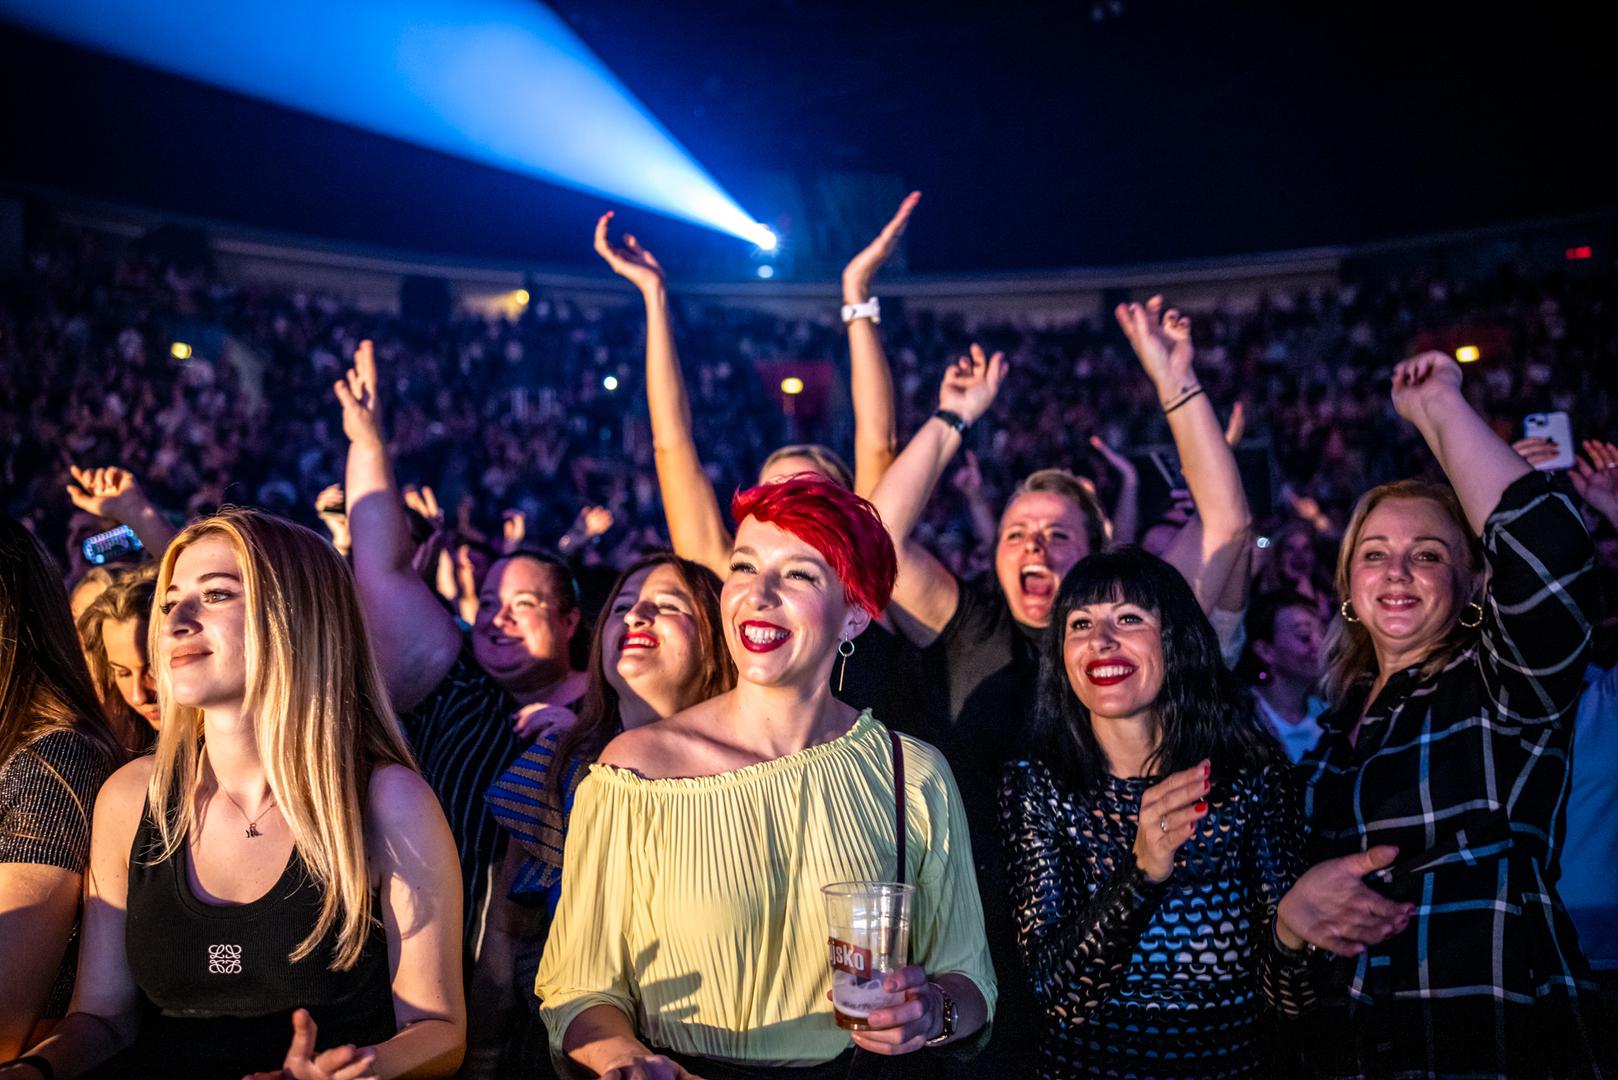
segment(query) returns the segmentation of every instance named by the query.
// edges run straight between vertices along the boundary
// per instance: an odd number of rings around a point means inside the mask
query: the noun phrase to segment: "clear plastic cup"
[[[899,1005],[904,1001],[904,992],[890,993],[881,986],[884,977],[907,964],[913,886],[890,882],[840,882],[822,887],[827,906],[829,927],[829,958],[832,971],[832,993],[836,1023],[848,1030],[868,1030],[870,1012]]]

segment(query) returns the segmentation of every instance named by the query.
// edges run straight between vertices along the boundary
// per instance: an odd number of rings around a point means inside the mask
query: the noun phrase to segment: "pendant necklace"
[[[270,806],[261,812],[258,817],[249,819],[242,807],[223,786],[216,783],[217,790],[224,795],[238,811],[242,818],[248,822],[245,832],[246,838],[257,838],[263,835],[257,826],[257,822],[277,807],[273,795]]]

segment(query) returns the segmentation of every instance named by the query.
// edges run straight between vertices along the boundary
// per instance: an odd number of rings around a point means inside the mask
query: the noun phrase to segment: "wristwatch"
[[[940,420],[952,428],[964,438],[967,433],[971,428],[972,424],[959,414],[951,410],[940,408],[933,413],[932,417]]]
[[[926,1041],[925,1045],[930,1046],[940,1045],[950,1039],[956,1034],[957,1022],[957,1008],[953,999],[939,983],[929,981],[929,985],[938,993],[941,1001],[941,1029],[938,1035]]]
[[[872,297],[862,302],[855,304],[844,304],[841,309],[841,316],[843,321],[846,325],[859,318],[869,318],[873,324],[880,324],[880,306],[878,298]]]

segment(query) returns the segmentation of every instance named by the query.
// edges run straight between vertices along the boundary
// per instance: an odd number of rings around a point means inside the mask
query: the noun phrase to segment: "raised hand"
[[[1392,380],[1392,402],[1397,413],[1408,422],[1419,423],[1431,402],[1447,395],[1459,395],[1462,382],[1462,371],[1459,363],[1445,352],[1429,351],[1401,362],[1394,369]]]
[[[431,486],[425,485],[418,487],[414,485],[406,485],[402,491],[402,497],[407,507],[419,514],[429,522],[435,531],[444,529],[446,515],[439,503]]]
[[[577,721],[577,716],[570,708],[540,702],[523,706],[513,714],[513,731],[520,738],[527,740],[554,734],[558,735],[572,727]]]
[[[509,553],[521,547],[526,535],[526,516],[521,510],[509,509],[502,512],[502,540],[504,553]]]
[[[1115,316],[1147,374],[1158,388],[1160,397],[1184,392],[1196,385],[1192,370],[1191,320],[1174,309],[1165,310],[1162,296],[1154,295],[1143,305],[1136,303],[1119,304],[1115,310]]]
[[[75,482],[67,485],[67,494],[73,505],[89,514],[129,522],[151,505],[132,473],[120,467],[82,468],[70,465],[70,474]]]
[[[343,425],[345,434],[351,443],[381,446],[383,441],[377,370],[372,342],[367,339],[361,341],[355,351],[352,366],[334,385],[334,391],[343,409]]]
[[[624,234],[622,246],[613,246],[608,239],[608,227],[615,213],[609,211],[598,220],[594,242],[595,249],[614,272],[637,286],[643,293],[660,289],[665,283],[666,275],[655,257],[640,245],[634,235]]]
[[[1128,483],[1138,481],[1138,470],[1126,455],[1118,453],[1098,435],[1093,435],[1088,439],[1091,446],[1119,476],[1124,483]]]
[[[330,484],[318,494],[314,505],[317,513],[331,535],[334,546],[340,551],[346,552],[351,546],[351,535],[347,519],[345,491],[341,483]]]
[[[859,303],[869,299],[870,287],[877,272],[893,254],[914,209],[921,199],[921,192],[911,192],[901,203],[896,213],[872,242],[849,262],[842,274],[845,302]]]
[[[968,499],[976,498],[982,493],[983,481],[980,465],[973,451],[967,449],[962,465],[952,474],[951,484],[962,496]]]
[[[1397,848],[1384,845],[1363,852],[1321,862],[1302,874],[1278,904],[1276,932],[1286,946],[1298,948],[1305,942],[1344,957],[1361,955],[1365,949],[1403,930],[1416,907],[1387,899],[1364,883],[1364,876],[1391,865],[1398,855]]]
[[[585,538],[590,539],[603,535],[612,528],[615,520],[613,511],[603,506],[587,506],[581,511],[580,520]]]
[[[315,1053],[316,1025],[307,1010],[299,1009],[292,1014],[293,1037],[281,1070],[251,1074],[243,1080],[375,1080],[378,1076],[375,1065],[376,1052],[374,1047],[360,1048],[350,1044]]]
[[[970,355],[962,357],[947,369],[940,389],[939,408],[957,413],[969,424],[977,422],[992,404],[1007,371],[1003,353],[997,351],[991,356],[986,356],[982,347],[974,343],[970,348]]]
[[[1137,863],[1144,874],[1155,883],[1166,881],[1173,872],[1175,856],[1181,846],[1192,836],[1208,809],[1205,798],[1210,788],[1211,763],[1205,760],[1192,768],[1171,774],[1145,791],[1142,797],[1133,849]]]
[[[1618,524],[1618,447],[1611,443],[1595,440],[1585,440],[1582,445],[1586,455],[1576,457],[1574,465],[1569,475],[1578,495],[1588,504],[1611,523]],[[1553,446],[1548,440],[1536,440]]]

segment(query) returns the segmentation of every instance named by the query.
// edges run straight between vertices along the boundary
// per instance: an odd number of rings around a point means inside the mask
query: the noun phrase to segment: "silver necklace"
[[[248,822],[245,832],[246,838],[257,838],[263,835],[257,827],[257,822],[262,819],[273,810],[278,808],[272,793],[271,804],[256,817],[250,819],[241,806],[222,785],[216,783],[216,787],[238,811],[242,818]]]

